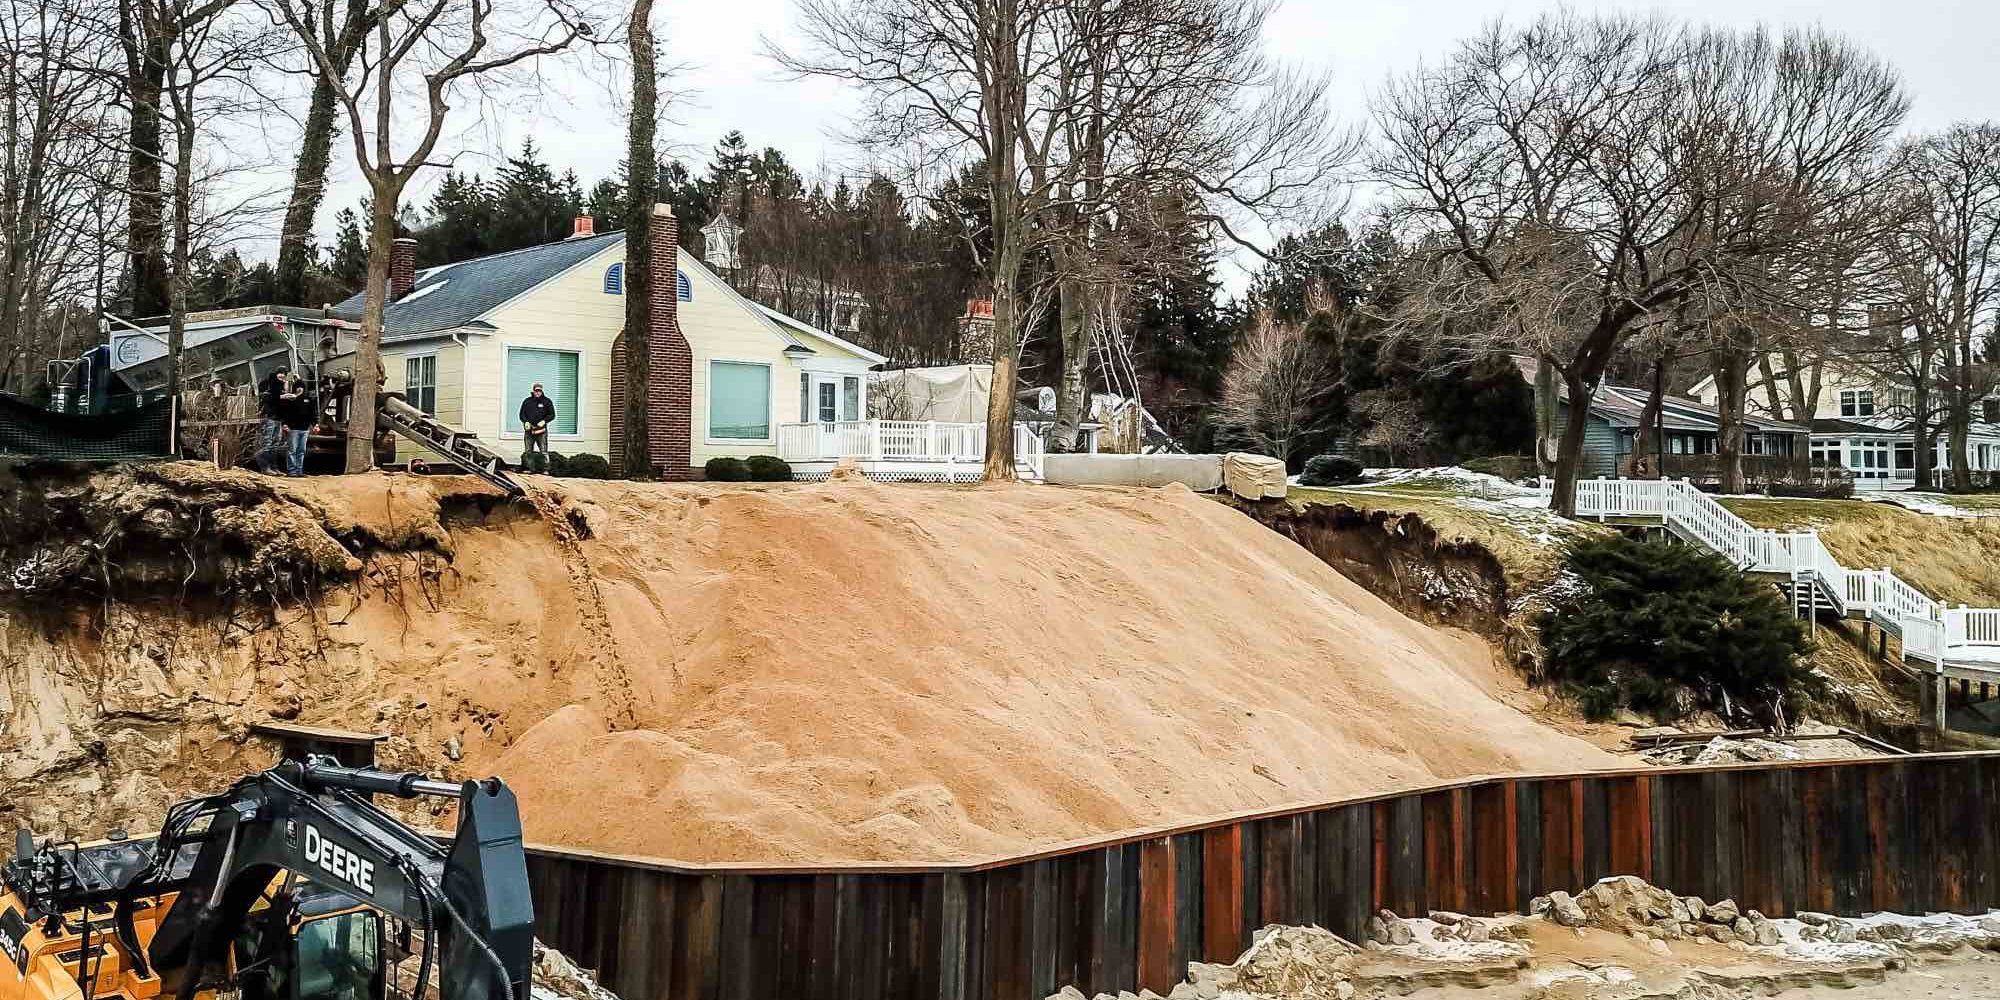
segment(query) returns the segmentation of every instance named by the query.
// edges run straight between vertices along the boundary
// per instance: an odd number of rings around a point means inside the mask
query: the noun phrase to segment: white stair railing
[[[1810,587],[1818,587],[1843,616],[1857,613],[1901,635],[1905,655],[1940,663],[1953,652],[1980,646],[2000,649],[2000,609],[1946,608],[1886,568],[1853,570],[1842,565],[1813,531],[1784,532],[1753,527],[1686,480],[1598,480],[1578,481],[1576,495],[1578,516],[1658,519],[1663,526],[1722,555],[1747,571],[1781,574],[1794,581],[1794,597],[1802,613],[1814,606]],[[2000,659],[1999,651],[1988,659]]]

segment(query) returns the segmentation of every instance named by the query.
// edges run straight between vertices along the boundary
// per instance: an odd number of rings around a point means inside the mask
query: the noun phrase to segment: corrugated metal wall
[[[2000,754],[1943,754],[1847,761],[1493,779],[1208,824],[989,864],[921,868],[729,869],[654,864],[537,848],[530,856],[540,936],[592,968],[626,1000],[749,1000],[755,998],[1038,1000],[1068,984],[1088,994],[1146,987],[1165,994],[1191,961],[1232,961],[1260,925],[1315,923],[1357,940],[1377,907],[1415,916],[1434,908],[1480,913],[1524,910],[1531,896],[1559,888],[1574,890],[1610,874],[1636,874],[1679,892],[1786,916],[1803,908],[1851,915],[1874,910],[1984,912],[2000,902]]]

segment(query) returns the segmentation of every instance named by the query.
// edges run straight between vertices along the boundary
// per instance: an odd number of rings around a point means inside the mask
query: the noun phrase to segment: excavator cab
[[[330,888],[288,878],[281,880],[289,885],[252,909],[231,947],[232,977],[242,1000],[389,1000],[384,959],[389,945],[382,916],[358,900]]]

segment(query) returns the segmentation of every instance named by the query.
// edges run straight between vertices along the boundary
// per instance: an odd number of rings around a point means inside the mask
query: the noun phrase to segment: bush
[[[751,479],[750,471],[743,460],[732,457],[716,457],[707,461],[704,466],[704,477],[710,481],[733,482],[745,482]]]
[[[1329,486],[1349,484],[1358,481],[1362,474],[1362,466],[1353,459],[1334,455],[1320,455],[1306,461],[1300,479],[1300,484],[1308,486]]]
[[[589,453],[581,453],[564,459],[558,456],[552,456],[551,474],[573,478],[598,479],[611,479],[611,469],[608,461],[605,457]]]
[[[749,477],[752,481],[763,482],[789,482],[792,478],[792,470],[786,462],[776,456],[764,455],[750,457],[745,463]]]
[[[1801,698],[1822,693],[1823,684],[1804,662],[1808,635],[1779,591],[1736,570],[1722,558],[1700,548],[1616,536],[1576,543],[1566,559],[1574,584],[1557,590],[1537,623],[1545,649],[1548,677],[1572,694],[1592,717],[1602,719],[1625,707],[1671,721],[1701,709],[1726,717],[1746,717],[1767,725],[1798,717]]]

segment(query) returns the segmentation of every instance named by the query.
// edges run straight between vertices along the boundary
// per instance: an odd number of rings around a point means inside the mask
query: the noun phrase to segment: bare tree
[[[1967,123],[1911,142],[1897,159],[1895,175],[1915,206],[1912,226],[1904,232],[1901,274],[1904,307],[1913,336],[1904,339],[1914,367],[1936,367],[1948,440],[1953,487],[1963,489],[1972,485],[1967,443],[1974,406],[2000,382],[1994,339],[2000,332],[2000,125]],[[1919,385],[1928,392],[1928,378]]]
[[[313,82],[293,174],[292,187],[281,230],[276,267],[276,297],[280,304],[305,306],[307,268],[317,211],[323,200],[334,139],[338,131],[336,90],[330,77],[311,67]],[[371,9],[368,0],[346,0],[338,32],[329,51],[334,67],[343,78],[369,27]]]
[[[228,230],[268,210],[263,193],[248,176],[264,164],[232,155],[221,138],[231,126],[246,125],[269,111],[269,104],[253,85],[252,74],[276,54],[282,40],[277,33],[233,7],[215,7],[204,17],[194,17],[192,7],[212,0],[150,0],[155,6],[152,22],[180,26],[163,48],[166,60],[159,89],[172,150],[168,212],[171,234],[168,244],[168,391],[179,392],[184,386],[183,354],[193,278],[192,263],[198,249],[229,239]]]
[[[1266,311],[1257,316],[1238,344],[1223,378],[1217,416],[1246,435],[1262,450],[1288,464],[1299,441],[1327,430],[1331,422],[1322,403],[1335,387],[1335,374],[1330,358],[1314,346],[1302,325],[1279,322]]]
[[[89,22],[51,4],[9,0],[0,6],[0,390],[15,391],[27,385],[40,364],[56,353],[72,326],[85,327],[71,304],[90,301],[95,290],[89,278],[101,272],[105,247],[96,214],[119,206],[116,187],[103,184],[101,175],[117,124],[110,113],[113,50]]]
[[[331,0],[256,0],[259,4],[303,46],[345,113],[358,168],[370,192],[369,255],[362,322],[356,352],[345,467],[351,474],[373,467],[376,401],[380,380],[380,345],[387,300],[390,253],[401,195],[412,178],[432,161],[454,97],[480,80],[558,52],[591,32],[587,21],[564,0],[527,0],[505,7],[500,0],[406,0],[384,7],[371,20],[371,32],[355,49],[353,63],[345,70],[336,59],[344,27]],[[409,89],[421,94],[423,109],[414,128],[398,125],[394,111]],[[401,152],[396,147],[399,127],[414,137]]]
[[[1059,0],[801,0],[799,11],[807,48],[794,54],[773,49],[774,58],[794,73],[849,82],[862,91],[868,111],[859,140],[886,151],[915,150],[926,165],[954,165],[971,160],[984,167],[991,255],[985,262],[993,293],[993,363],[984,470],[987,480],[1016,479],[1013,449],[1013,416],[1022,332],[1033,328],[1050,305],[1052,288],[1027,270],[1041,235],[1037,230],[1054,200],[1059,171],[1050,170],[1069,106],[1059,84],[1064,53],[1051,44]]]
[[[1820,158],[1841,159],[1879,124],[1855,106],[1878,111],[1884,103],[1837,88],[1877,85],[1879,65],[1817,35],[1798,36],[1809,53],[1854,69],[1829,92],[1811,91],[1829,80],[1812,57],[1783,74],[1742,54],[1756,43],[1721,33],[1699,33],[1666,19],[1592,18],[1564,12],[1512,30],[1497,24],[1465,43],[1443,67],[1421,70],[1383,92],[1374,107],[1385,138],[1375,167],[1399,197],[1394,209],[1421,261],[1396,317],[1398,327],[1461,351],[1531,355],[1556,376],[1579,414],[1625,340],[1701,289],[1768,287],[1789,276],[1776,262],[1778,233],[1797,243],[1816,229],[1784,226],[1798,214],[1777,195],[1833,172]],[[1541,441],[1537,452],[1553,466],[1556,509],[1571,513],[1585,421],[1569,419],[1558,442]],[[1546,433],[1554,386],[1537,380],[1539,423]],[[1901,96],[1890,77],[1890,128],[1901,117]],[[1807,93],[1760,101],[1767,92],[1797,85]],[[1803,116],[1803,126],[1781,120],[1784,113]]]
[[[1717,388],[1721,486],[1727,493],[1743,491],[1744,419],[1752,367],[1784,343],[1801,341],[1815,312],[1825,314],[1862,250],[1884,238],[1895,222],[1885,209],[1881,168],[1890,139],[1909,109],[1898,75],[1883,62],[1816,28],[1772,38],[1764,33],[1705,32],[1691,39],[1688,78],[1702,99],[1725,102],[1726,118],[1680,140],[1702,152],[1691,174],[1707,191],[1702,224],[1689,228],[1686,254],[1707,259],[1697,287],[1707,314],[1708,355]],[[1844,318],[1836,311],[1826,321],[1837,326]],[[1727,245],[1712,251],[1706,244],[1720,239]]]

